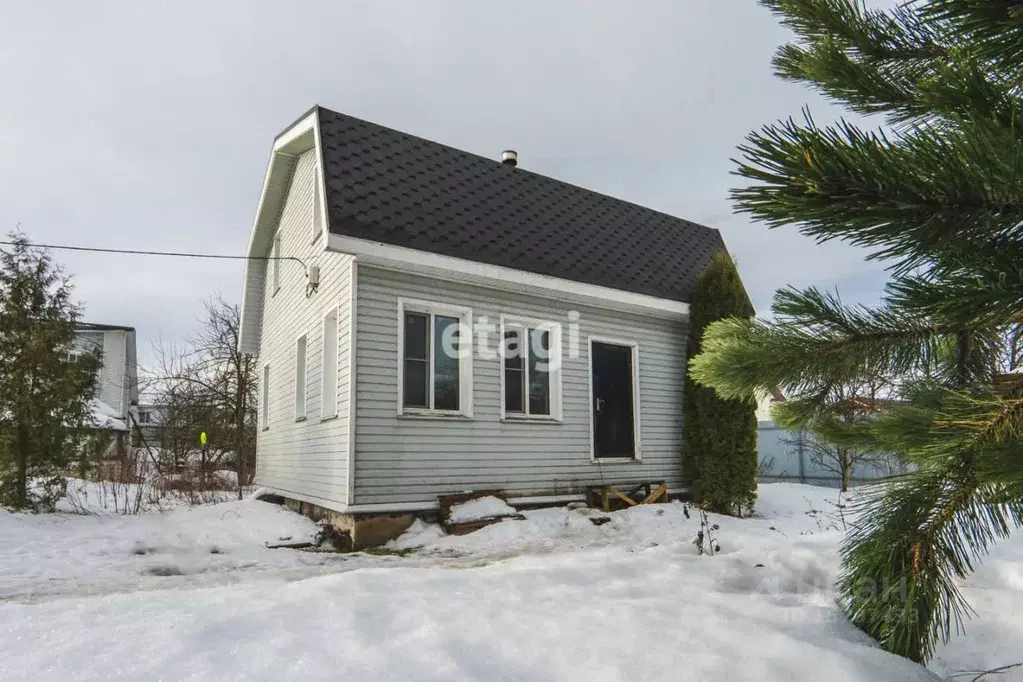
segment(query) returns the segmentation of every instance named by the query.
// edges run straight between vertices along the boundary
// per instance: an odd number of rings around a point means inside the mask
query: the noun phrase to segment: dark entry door
[[[594,426],[594,449],[596,458],[635,458],[634,432],[633,349],[629,346],[593,341],[591,347],[592,371],[591,375],[593,402],[592,407]]]

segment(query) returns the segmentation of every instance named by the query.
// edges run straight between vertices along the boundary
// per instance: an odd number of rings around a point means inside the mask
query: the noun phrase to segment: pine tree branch
[[[1018,72],[1014,69],[1005,74],[1002,62],[987,60],[955,43],[951,22],[928,20],[913,8],[905,5],[888,10],[865,9],[860,3],[849,0],[769,0],[763,3],[775,12],[792,28],[801,42],[781,47],[774,59],[776,74],[787,80],[803,83],[863,114],[884,113],[893,124],[934,122],[948,116],[958,121],[993,115],[1003,126],[1015,127],[1012,112],[1018,108],[1012,92],[1003,87],[1006,82],[1016,83]]]
[[[871,259],[899,259],[904,269],[939,259],[955,239],[971,238],[975,240],[1023,239],[1023,188],[1016,181],[1017,169],[1023,168],[1023,148],[1011,133],[989,123],[969,124],[969,129],[952,134],[923,129],[891,139],[882,132],[869,133],[843,121],[837,128],[818,128],[807,113],[805,127],[791,120],[751,134],[739,149],[743,156],[736,174],[759,183],[730,193],[740,212],[749,213],[772,228],[797,223],[801,232],[822,242],[837,238],[872,249]]]
[[[856,0],[765,0],[796,34],[796,42],[780,50],[774,64],[780,76],[806,84],[862,113],[884,113],[896,132],[867,131],[845,122],[819,129],[807,114],[805,123],[781,122],[751,134],[741,148],[736,173],[752,183],[731,193],[738,209],[772,228],[790,224],[819,241],[838,239],[869,249],[871,258],[891,260],[895,280],[878,310],[843,306],[837,297],[812,290],[778,294],[774,321],[722,320],[707,327],[700,354],[690,359],[691,377],[725,397],[743,397],[780,387],[792,398],[774,411],[787,426],[806,426],[841,446],[896,453],[917,467],[870,498],[843,550],[843,572],[839,587],[852,620],[889,650],[924,662],[970,611],[957,587],[991,546],[1023,521],[1023,382],[998,376],[999,366],[1021,367],[1018,329],[1023,323],[1023,117],[1023,0],[919,0],[889,11],[868,10]],[[879,404],[869,419],[845,421],[834,418],[846,381],[885,376],[894,395]]]
[[[1000,63],[1005,68],[1023,69],[1023,0],[931,0],[921,8],[921,15],[925,20],[933,22],[946,22],[953,26],[974,49],[987,60]]]
[[[1023,503],[993,505],[988,502],[998,495],[998,489],[977,478],[965,459],[956,456],[941,466],[931,466],[906,475],[869,497],[856,509],[857,523],[842,549],[844,563],[838,586],[854,622],[889,650],[922,663],[931,656],[937,641],[947,641],[953,629],[961,631],[963,618],[972,613],[955,584],[974,570],[974,565],[996,541],[1005,537],[1023,522]]]
[[[699,383],[712,387],[722,396],[728,398],[747,398],[776,388],[794,396],[815,396],[811,403],[824,404],[831,386],[879,377],[897,376],[930,371],[935,367],[941,346],[960,329],[954,325],[936,323],[905,311],[844,306],[837,298],[814,289],[801,292],[787,290],[779,291],[772,309],[775,316],[773,321],[730,319],[712,323],[703,334],[703,352],[689,360],[691,376]],[[815,412],[808,407],[807,416]]]
[[[886,299],[889,305],[903,309],[918,311],[920,315],[941,319],[959,320],[964,325],[978,326],[1002,323],[1006,320],[1023,319],[1023,270],[1008,270],[964,271],[947,274],[940,278],[929,276],[906,277],[892,282],[888,285]]]

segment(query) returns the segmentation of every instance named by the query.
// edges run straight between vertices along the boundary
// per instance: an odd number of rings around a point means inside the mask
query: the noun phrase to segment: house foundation
[[[400,536],[412,525],[417,515],[409,513],[350,514],[330,510],[317,505],[284,497],[284,503],[289,509],[306,516],[318,522],[326,520],[335,530],[348,536],[351,550],[359,551],[381,545]]]

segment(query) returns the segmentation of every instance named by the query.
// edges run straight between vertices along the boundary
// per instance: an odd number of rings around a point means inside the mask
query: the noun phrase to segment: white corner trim
[[[614,462],[634,463],[642,461],[640,396],[639,369],[639,354],[638,341],[599,336],[588,336],[587,341],[588,366],[589,411],[588,415],[590,423],[590,462],[600,464]],[[632,365],[633,431],[634,453],[633,458],[596,458],[595,453],[595,423],[593,387],[593,342],[632,348]]]
[[[628,311],[651,314],[671,318],[684,319],[688,317],[690,307],[687,303],[590,284],[494,265],[351,237],[330,233],[328,240],[328,249],[358,255],[364,264],[408,271],[458,282],[474,284],[507,290],[513,286],[520,292],[532,293],[554,299]]]
[[[239,322],[239,348],[242,352],[253,353],[258,351],[259,341],[258,336],[254,341],[250,338],[253,333],[248,329],[252,324],[247,313],[249,307],[250,289],[250,282],[257,273],[265,276],[266,262],[260,263],[262,272],[257,265],[257,261],[248,260],[244,269],[242,288],[242,297]],[[251,257],[254,251],[258,229],[260,224],[276,154],[271,150],[267,164],[259,200],[250,233],[250,238],[246,254]],[[262,306],[265,293],[259,292],[260,306]]]
[[[274,151],[271,151],[268,160],[256,212],[250,233],[250,237],[247,254],[251,256],[253,252],[257,232],[262,214],[264,209],[269,183],[271,177],[276,155]]]
[[[396,396],[397,416],[401,417],[406,414],[459,416],[471,419],[473,415],[473,363],[474,347],[473,312],[471,307],[439,302],[399,297],[397,301],[397,379]],[[460,355],[459,364],[459,409],[455,411],[436,410],[432,408],[405,408],[403,399],[404,377],[404,319],[406,311],[428,314],[430,322],[427,351],[430,371],[428,377],[427,397],[429,402],[433,404],[434,392],[434,320],[436,315],[459,318]]]
[[[350,504],[354,500],[355,490],[356,425],[356,417],[357,345],[357,290],[358,276],[357,271],[358,263],[357,258],[352,257],[350,262],[349,311],[349,324],[348,347],[349,376],[348,415],[347,482],[347,499]]]
[[[320,209],[320,223],[319,227],[321,234],[325,241],[329,232],[329,223],[325,176],[323,169],[323,158],[319,117],[313,115],[313,136],[316,153],[315,176],[314,181],[316,194],[314,198],[314,221],[315,219],[315,203],[318,198]]]
[[[257,248],[261,234],[276,231],[277,226],[270,223],[279,206],[268,206],[268,196],[275,167],[284,158],[295,157],[319,144],[318,131],[318,108],[314,108],[304,117],[290,126],[275,139],[268,160],[256,212],[253,221],[246,255],[251,258],[266,255],[266,250],[261,253]],[[245,352],[258,354],[259,346],[258,330],[252,329],[253,324],[247,312],[253,303],[249,298],[258,296],[261,308],[265,293],[255,285],[255,277],[265,275],[267,261],[249,260],[244,271],[242,303],[241,307],[239,347]],[[284,202],[287,198],[276,198],[274,202]]]
[[[275,138],[273,148],[274,152],[289,150],[292,144],[305,134],[315,130],[318,126],[318,108],[314,108],[305,116],[294,123]]]
[[[248,255],[253,256],[253,250],[255,246],[257,234],[265,208],[270,179],[272,175],[273,168],[279,156],[298,156],[295,152],[287,152],[300,137],[311,132],[315,135],[318,130],[318,121],[317,110],[313,110],[306,116],[295,123],[275,139],[267,165],[256,213],[250,235]],[[318,135],[314,143],[318,144]]]
[[[336,501],[296,492],[281,488],[265,485],[261,485],[257,483],[257,487],[261,488],[268,493],[285,498],[317,505],[334,512],[344,513],[348,505]]]

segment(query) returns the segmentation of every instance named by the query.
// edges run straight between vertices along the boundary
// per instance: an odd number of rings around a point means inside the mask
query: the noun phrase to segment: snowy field
[[[835,514],[836,492],[793,483],[762,485],[756,519],[715,518],[722,554],[699,557],[691,541],[700,526],[696,513],[686,519],[681,504],[657,505],[611,514],[611,521],[597,527],[589,520],[599,512],[561,508],[525,512],[526,520],[506,520],[467,536],[446,536],[437,527],[419,523],[390,547],[393,556],[345,555],[265,548],[266,542],[309,540],[317,529],[310,521],[279,507],[249,499],[138,517],[0,514],[0,680],[534,680],[851,680],[938,680],[965,670],[980,670],[1023,661],[1023,535],[998,547],[964,591],[981,616],[968,623],[968,633],[943,648],[927,670],[883,652],[844,620],[830,587],[837,571],[841,521]],[[1023,680],[1020,669],[987,680]]]

